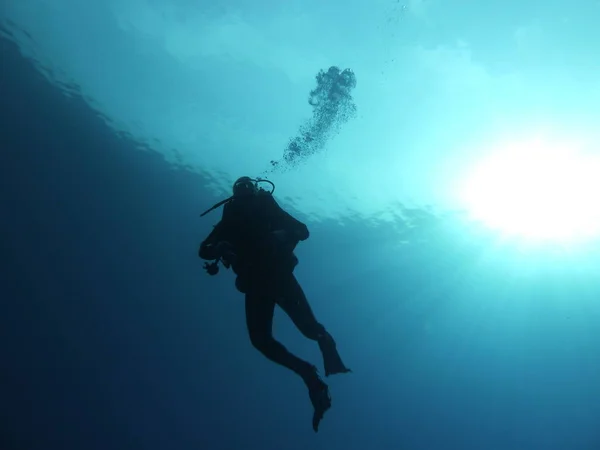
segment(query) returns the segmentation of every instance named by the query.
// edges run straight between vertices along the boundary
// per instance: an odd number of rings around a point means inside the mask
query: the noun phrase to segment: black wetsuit
[[[283,210],[277,203],[271,194],[261,191],[251,196],[235,198],[224,206],[222,218],[199,248],[199,256],[209,261],[224,256],[219,254],[218,243],[229,242],[236,257],[229,261],[237,276],[236,286],[245,296],[246,321],[250,339],[254,347],[271,360],[294,371],[301,376],[310,388],[315,376],[315,367],[291,353],[272,336],[272,324],[275,305],[279,305],[288,315],[305,337],[318,342],[323,355],[326,375],[349,371],[341,361],[333,338],[316,319],[302,289],[292,272],[299,261],[293,252],[297,243],[310,237],[307,226]],[[282,230],[292,239],[284,244],[273,237],[273,231]]]

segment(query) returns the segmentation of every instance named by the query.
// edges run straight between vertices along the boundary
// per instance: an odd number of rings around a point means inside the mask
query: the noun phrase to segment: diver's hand
[[[221,255],[233,251],[233,246],[230,242],[226,241],[220,241],[215,245],[216,247],[217,252]]]
[[[222,241],[216,244],[216,249],[218,254],[220,258],[230,263],[232,263],[236,260],[237,256],[235,252],[232,244],[226,241]]]

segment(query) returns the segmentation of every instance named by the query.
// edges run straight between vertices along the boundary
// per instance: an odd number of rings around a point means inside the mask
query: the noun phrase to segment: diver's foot
[[[325,372],[326,377],[335,374],[348,373],[352,371],[345,366],[337,350],[335,342],[329,334],[326,334],[319,342],[319,346],[322,352]]]
[[[325,374],[327,378],[330,375],[346,373],[351,373],[352,371],[351,369],[347,368],[344,364],[340,362],[340,364],[332,367],[327,365],[325,367]]]
[[[316,433],[325,413],[331,406],[331,399],[328,386],[321,378],[318,373],[316,366],[308,365],[303,371],[299,373],[302,377],[309,391],[310,399],[314,409],[313,420],[313,428]]]
[[[326,383],[319,379],[318,382],[313,383],[313,385],[309,387],[309,391],[310,399],[314,409],[312,424],[315,432],[318,432],[320,423],[325,413],[331,406],[331,399],[328,387]]]
[[[324,366],[326,378],[330,375],[348,373],[352,371],[344,365],[339,354],[335,348],[323,353]]]

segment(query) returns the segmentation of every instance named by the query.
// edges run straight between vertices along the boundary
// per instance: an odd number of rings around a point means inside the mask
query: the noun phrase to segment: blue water
[[[234,290],[230,273],[208,278],[195,251],[219,214],[201,220],[197,215],[218,199],[203,188],[207,177],[167,163],[161,156],[114,132],[79,96],[66,96],[42,77],[8,40],[0,40],[0,144],[0,190],[2,270],[0,274],[0,433],[2,449],[195,449],[496,450],[591,450],[600,449],[600,310],[597,262],[594,256],[508,251],[488,233],[417,211],[414,218],[422,216],[410,245],[398,246],[392,231],[357,221],[308,223],[313,237],[299,250],[301,263],[296,272],[318,317],[336,337],[341,354],[354,373],[330,378],[333,405],[316,435],[311,428],[311,407],[302,382],[293,375],[269,362],[251,347],[246,335],[241,295]],[[304,340],[284,315],[277,313],[275,334],[292,350],[316,363],[321,360],[315,344]],[[427,240],[419,238],[422,229],[430,230]]]

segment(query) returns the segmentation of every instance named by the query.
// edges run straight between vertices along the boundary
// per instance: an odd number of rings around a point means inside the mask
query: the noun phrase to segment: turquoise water
[[[64,448],[188,448],[513,449],[598,449],[599,302],[600,212],[597,200],[600,153],[596,124],[599,113],[597,2],[483,4],[435,1],[322,3],[314,2],[205,4],[183,0],[86,2],[29,0],[2,4],[4,78],[3,149],[3,210],[7,211],[5,248],[11,270],[6,275],[3,311],[9,383],[5,393],[11,440],[36,449],[61,441]],[[265,175],[275,182],[277,200],[310,226],[311,238],[298,248],[298,276],[319,319],[330,329],[352,374],[330,378],[333,404],[316,436],[310,426],[311,406],[300,381],[267,361],[250,346],[245,331],[243,305],[230,273],[206,277],[196,256],[197,246],[219,218],[219,211],[201,219],[197,215],[229,193],[231,182],[242,174]],[[357,81],[351,97],[357,112],[325,136],[322,145],[285,170],[272,170],[270,161],[282,159],[287,145],[313,117],[307,100],[318,72],[332,66],[353,70]],[[292,350],[317,364],[319,350],[297,332],[287,317],[277,312],[275,334]],[[36,404],[33,423],[23,405]],[[93,260],[83,250],[94,247]]]

